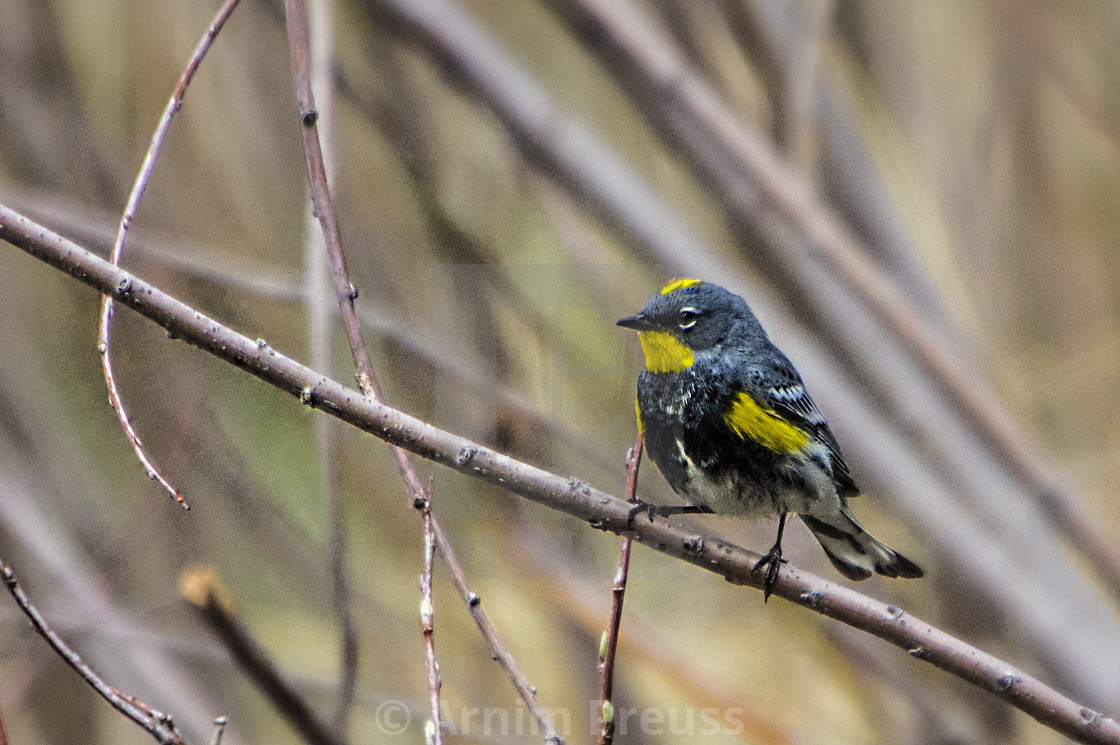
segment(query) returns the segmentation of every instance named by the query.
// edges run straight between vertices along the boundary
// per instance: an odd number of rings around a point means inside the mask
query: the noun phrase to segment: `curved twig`
[[[131,191],[114,239],[110,260],[115,265],[119,265],[127,232],[135,216],[160,150],[174,116],[181,108],[186,89],[215,38],[240,0],[225,0],[193,52],[164,110]],[[101,354],[103,371],[111,405],[117,413],[120,423],[133,450],[149,478],[156,481],[185,509],[190,509],[181,494],[155,467],[148,457],[127,413],[117,387],[110,357],[110,326],[113,313],[113,295],[103,294],[101,304],[97,351]]]

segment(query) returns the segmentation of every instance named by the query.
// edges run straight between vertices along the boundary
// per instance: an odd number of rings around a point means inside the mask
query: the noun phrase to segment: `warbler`
[[[918,578],[924,574],[919,565],[883,544],[863,529],[849,509],[847,498],[859,493],[835,438],[793,364],[771,341],[745,300],[718,285],[694,279],[677,279],[664,286],[637,315],[619,320],[617,325],[638,331],[646,366],[638,378],[635,406],[647,453],[674,491],[690,505],[655,507],[638,502],[630,517],[646,508],[652,514],[716,513],[747,518],[778,518],[777,539],[770,551],[755,564],[754,572],[765,567],[764,599],[770,596],[782,561],[782,538],[788,514],[797,514],[811,531],[836,569],[850,580],[865,580],[874,572],[889,577]]]

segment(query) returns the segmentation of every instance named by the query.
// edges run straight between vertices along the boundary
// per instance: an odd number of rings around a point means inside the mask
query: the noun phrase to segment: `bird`
[[[716,284],[696,279],[673,279],[649,299],[638,314],[617,321],[618,326],[637,331],[646,364],[638,378],[634,409],[648,455],[675,493],[688,504],[655,506],[638,501],[630,512],[631,520],[643,510],[660,515],[712,513],[751,519],[778,518],[777,540],[754,566],[754,573],[764,569],[764,600],[768,600],[778,578],[787,516],[796,514],[809,529],[835,568],[850,580],[865,580],[875,573],[888,577],[919,578],[925,573],[916,563],[876,539],[861,526],[850,509],[847,499],[860,493],[834,435],[791,360],[774,345],[745,299]]]

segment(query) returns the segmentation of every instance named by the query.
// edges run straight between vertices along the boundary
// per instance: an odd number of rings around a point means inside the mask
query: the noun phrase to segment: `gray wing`
[[[844,496],[854,496],[860,492],[852,477],[837,442],[829,427],[825,418],[799,379],[791,378],[789,381],[766,389],[767,400],[773,410],[792,423],[811,433],[816,440],[827,448],[830,456],[834,481],[840,494]]]

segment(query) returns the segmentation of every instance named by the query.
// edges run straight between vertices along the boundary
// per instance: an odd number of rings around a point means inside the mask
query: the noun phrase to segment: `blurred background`
[[[310,3],[321,113],[344,249],[376,368],[389,403],[434,424],[620,496],[640,354],[636,338],[613,325],[673,276],[700,276],[741,292],[808,381],[866,494],[852,505],[868,529],[927,569],[923,581],[871,580],[856,587],[975,644],[1105,714],[1120,715],[1119,508],[1112,492],[1120,477],[1120,258],[1114,242],[1120,225],[1120,6],[1112,2],[793,0],[353,0]],[[96,348],[97,294],[5,244],[0,251],[0,551],[45,615],[109,683],[172,715],[190,743],[206,742],[214,716],[230,716],[225,743],[300,741],[239,670],[178,590],[184,571],[214,571],[241,618],[318,711],[353,743],[422,741],[428,700],[418,611],[422,532],[388,449],[180,342],[125,309],[115,317],[113,351],[121,393],[151,456],[193,507],[185,513],[142,474],[108,405]],[[1019,712],[878,640],[638,546],[632,565],[615,686],[619,741],[751,743],[1056,743],[1064,740]],[[223,30],[187,93],[134,224],[122,264],[191,305],[307,364],[349,382],[353,372],[307,204],[305,169],[281,3],[245,0]],[[0,202],[104,255],[164,103],[218,3],[0,1]],[[591,741],[598,696],[597,653],[617,561],[618,537],[420,460],[416,463],[475,593],[569,743]],[[73,742],[143,743],[149,736],[111,710],[34,635],[13,603],[0,601],[0,714],[12,745]],[[437,559],[434,616],[449,742],[540,742]],[[800,523],[786,535],[786,557],[798,566],[842,582]],[[694,518],[744,547],[769,548],[775,525]],[[677,502],[648,464],[640,488],[650,502]],[[352,687],[342,658],[345,637],[359,650]]]

